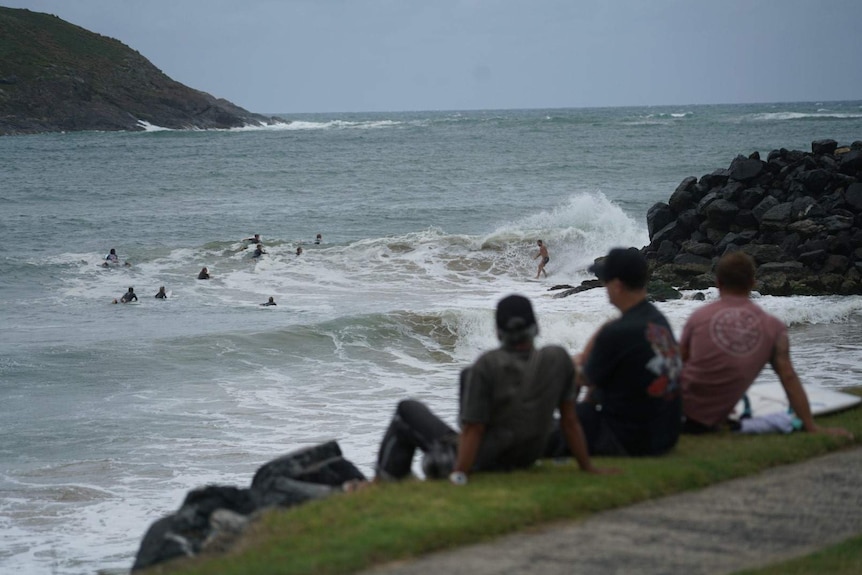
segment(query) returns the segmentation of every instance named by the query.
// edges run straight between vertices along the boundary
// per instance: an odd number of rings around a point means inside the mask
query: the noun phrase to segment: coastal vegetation
[[[274,123],[280,120],[251,113],[227,101],[188,87],[171,79],[139,53],[117,40],[96,34],[52,15],[25,10],[0,7],[0,135],[83,130],[144,130],[144,122],[157,126],[176,129],[198,129],[227,128]]]
[[[655,458],[599,458],[598,465],[618,467],[623,473],[613,476],[591,476],[578,472],[574,463],[546,461],[526,472],[477,474],[465,488],[455,488],[447,482],[410,481],[396,484],[373,485],[357,492],[334,496],[285,510],[269,510],[251,524],[240,541],[228,553],[206,554],[194,559],[169,561],[144,572],[148,573],[181,574],[259,574],[348,573],[391,561],[409,559],[429,552],[489,540],[495,537],[557,521],[579,520],[598,512],[755,473],[771,467],[792,463],[862,443],[862,409],[857,408],[821,419],[824,425],[844,427],[855,434],[854,442],[833,436],[799,433],[788,435],[743,436],[726,433],[709,436],[684,436],[672,454]],[[850,542],[838,551],[860,557],[859,546]]]

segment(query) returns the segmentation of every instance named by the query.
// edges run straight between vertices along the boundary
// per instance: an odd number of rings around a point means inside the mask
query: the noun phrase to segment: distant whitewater
[[[288,115],[291,124],[238,130],[54,134],[0,139],[5,184],[0,192],[0,391],[0,572],[79,574],[129,567],[147,524],[176,509],[188,490],[207,483],[244,485],[261,464],[289,450],[331,439],[339,440],[345,455],[370,475],[378,443],[397,399],[420,398],[454,424],[457,372],[494,344],[493,309],[498,299],[515,291],[533,299],[540,324],[540,342],[578,351],[601,323],[617,314],[599,289],[556,300],[548,288],[589,279],[588,265],[612,246],[648,244],[645,213],[655,201],[665,201],[683,178],[712,172],[738,155],[784,147],[809,150],[811,140],[829,137],[845,143],[862,138],[860,102],[736,106],[689,106],[604,109]],[[760,298],[760,303],[790,325],[792,353],[805,381],[838,388],[858,381],[862,372],[862,298]],[[700,302],[685,299],[660,305],[677,331]],[[536,239],[543,239],[550,249],[549,277],[536,282]],[[260,232],[267,253],[256,259],[244,238]],[[131,267],[102,268],[102,261],[112,247]],[[140,297],[135,305],[110,304],[131,286]],[[153,298],[161,285],[171,293],[167,301]],[[195,279],[205,265],[213,279]],[[261,307],[272,296],[278,306]]]

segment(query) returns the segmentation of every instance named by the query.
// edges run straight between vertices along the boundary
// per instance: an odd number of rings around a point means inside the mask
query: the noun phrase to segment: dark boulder
[[[760,187],[753,187],[744,190],[740,195],[738,203],[741,208],[746,209],[752,209],[766,197],[766,191]]]
[[[857,213],[862,212],[862,182],[857,182],[848,186],[844,195],[845,201],[849,208]]]
[[[824,250],[814,250],[800,253],[797,260],[807,267],[817,270],[819,270],[828,256],[827,252]]]
[[[764,215],[773,208],[781,204],[781,202],[773,196],[767,196],[751,210],[753,215],[758,221],[762,221]]]
[[[331,486],[340,486],[349,480],[366,480],[365,476],[350,462],[343,458],[339,445],[333,440],[322,444],[294,451],[267,463],[257,470],[252,481],[252,490],[276,477],[285,477],[296,480]]]
[[[792,203],[786,202],[774,206],[764,213],[760,221],[762,230],[783,230],[791,223],[792,209]]]
[[[804,172],[799,175],[799,181],[803,184],[805,191],[811,194],[816,198],[828,192],[829,185],[832,179],[831,172],[824,169],[816,169]]]
[[[862,170],[862,150],[858,149],[854,149],[842,155],[839,164],[839,171],[843,173],[852,175]]]
[[[705,208],[704,213],[710,226],[719,229],[729,229],[740,210],[736,204],[724,199],[717,199]]]
[[[816,155],[829,154],[833,154],[838,146],[837,141],[830,139],[823,139],[819,140],[813,141],[811,145],[812,149],[812,153]]]
[[[671,196],[668,201],[668,205],[674,213],[680,213],[695,206],[696,204],[693,193],[687,189],[677,189]],[[648,213],[648,219],[649,217],[649,211]]]
[[[721,169],[701,177],[699,184],[703,189],[711,189],[725,185],[729,178],[729,170]]]
[[[703,271],[709,271],[712,267],[712,260],[711,258],[699,256],[691,253],[678,253],[673,260],[674,265],[683,265],[696,266]]]
[[[739,156],[731,162],[729,170],[729,177],[734,180],[745,182],[755,179],[760,175],[763,169],[763,162],[758,159],[745,158],[744,156]]]
[[[210,516],[218,509],[226,509],[241,514],[248,514],[255,510],[256,506],[249,490],[228,486],[212,485],[190,491],[178,511],[153,523],[146,533],[136,556],[132,570],[137,570],[181,556],[193,556],[199,553],[205,540],[212,535],[213,530],[210,524]]]
[[[720,197],[718,191],[711,191],[703,196],[699,202],[696,208],[698,214],[705,214],[705,210],[712,202],[717,201]]]
[[[787,259],[784,251],[780,246],[772,244],[747,244],[741,249],[746,253],[752,257],[758,265],[774,262],[779,262]]]
[[[681,247],[682,251],[698,256],[706,258],[710,258],[715,254],[716,248],[713,244],[704,242],[687,241]]]
[[[675,215],[667,203],[659,202],[650,207],[647,213],[647,221],[649,237],[652,241],[657,232],[675,220]]]

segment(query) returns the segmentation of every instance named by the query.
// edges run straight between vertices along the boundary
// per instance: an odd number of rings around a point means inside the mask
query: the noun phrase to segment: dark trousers
[[[435,415],[421,402],[413,400],[404,400],[399,403],[392,420],[384,436],[379,450],[376,468],[377,475],[385,479],[401,479],[410,474],[414,455],[417,448],[427,453],[436,442],[445,441],[457,436],[457,432]]]
[[[628,453],[622,446],[602,416],[600,411],[596,409],[596,405],[590,402],[581,402],[576,404],[576,412],[585,437],[588,449],[590,455],[624,456]],[[567,457],[572,455],[562,431],[559,420],[556,420],[554,428],[546,445],[544,456],[552,458]]]

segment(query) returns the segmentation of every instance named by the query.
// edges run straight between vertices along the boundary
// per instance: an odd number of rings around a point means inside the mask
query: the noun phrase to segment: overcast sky
[[[260,113],[336,112],[524,108],[849,100],[862,99],[862,0],[0,0],[0,5],[51,13],[92,31],[118,39],[139,52],[173,79]]]

